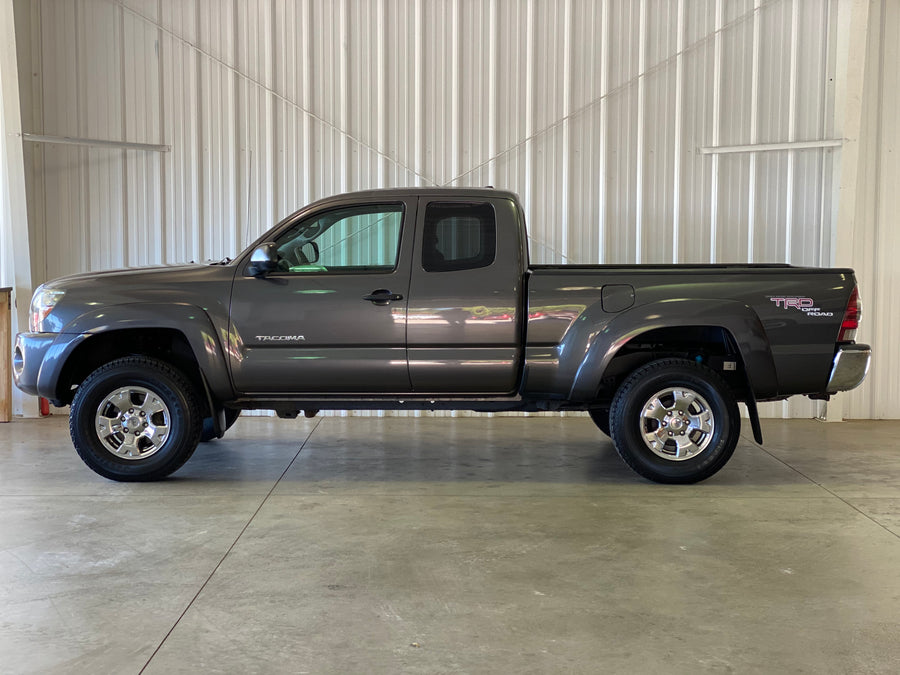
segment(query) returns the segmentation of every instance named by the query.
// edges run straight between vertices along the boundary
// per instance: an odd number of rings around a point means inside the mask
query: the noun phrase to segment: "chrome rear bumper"
[[[847,344],[839,346],[834,358],[833,365],[826,391],[830,394],[855,388],[863,381],[868,372],[872,351],[869,345],[857,344]]]

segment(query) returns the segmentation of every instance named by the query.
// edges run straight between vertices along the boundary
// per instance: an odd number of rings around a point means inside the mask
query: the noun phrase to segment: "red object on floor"
[[[49,400],[45,398],[41,397],[39,401],[40,407],[40,414],[43,418],[50,415],[50,407]]]

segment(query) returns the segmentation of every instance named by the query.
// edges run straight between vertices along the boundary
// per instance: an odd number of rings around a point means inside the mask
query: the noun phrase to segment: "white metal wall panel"
[[[845,395],[844,417],[853,418],[897,418],[900,404],[900,314],[897,310],[897,290],[900,285],[900,228],[896,219],[900,209],[900,56],[900,4],[893,2],[871,4],[868,28],[868,51],[862,113],[857,201],[851,250],[842,254],[857,270],[863,304],[863,318],[858,338],[873,345],[875,355],[868,382],[861,388]]]
[[[718,142],[714,135],[717,128],[717,89],[708,85],[717,76],[716,39],[698,40],[685,38],[685,44],[697,44],[691,49],[683,52],[679,60],[683,74],[678,86],[682,87],[680,97],[682,102],[680,126],[679,157],[673,171],[673,195],[679,204],[673,211],[673,231],[674,248],[670,262],[690,261],[695,262],[710,260],[710,235],[713,213],[719,213],[713,202],[713,195],[718,157],[700,155],[696,150],[697,144]],[[708,29],[713,30],[713,22],[708,20]],[[714,11],[700,17],[713,16]]]
[[[121,61],[123,89],[122,98],[124,113],[122,121],[122,138],[149,143],[160,136],[162,98],[160,88],[161,70],[158,55],[158,31],[149,29],[135,16],[123,12],[120,16],[122,36]],[[124,152],[124,223],[128,226],[125,235],[125,261],[130,266],[149,265],[163,259],[166,235],[161,212],[163,201],[161,178],[160,154],[131,150]]]
[[[171,145],[170,153],[43,146],[41,184],[30,186],[30,200],[41,199],[47,251],[39,277],[126,265],[214,259],[233,254],[274,223],[310,200],[347,190],[404,185],[495,185],[521,194],[530,222],[534,262],[780,262],[829,264],[833,256],[832,149],[712,155],[699,153],[700,147],[827,138],[832,130],[835,0],[486,0],[228,0],[43,0],[40,6],[39,47],[43,98],[42,133]],[[812,407],[804,403],[766,407],[766,414],[811,414]],[[853,416],[867,416],[869,407],[858,405]]]

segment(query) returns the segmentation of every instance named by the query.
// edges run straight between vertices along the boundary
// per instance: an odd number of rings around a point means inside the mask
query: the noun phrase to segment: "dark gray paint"
[[[577,400],[591,396],[607,363],[619,348],[642,333],[657,328],[685,326],[718,326],[729,330],[737,342],[758,399],[824,391],[844,310],[855,282],[852,271],[757,266],[679,266],[648,268],[624,268],[611,266],[570,267],[534,267],[529,281],[528,386],[535,390],[557,393],[568,384],[573,385],[567,396]],[[604,313],[601,300],[604,284],[635,286],[635,306],[618,314]],[[795,309],[777,308],[772,297],[811,297],[828,317],[814,317]]]
[[[413,237],[417,200],[408,197],[393,200],[348,198],[341,205],[402,201],[405,205],[397,269],[389,273],[338,274],[328,273],[278,273],[258,278],[245,275],[249,260],[246,255],[238,266],[231,301],[231,338],[234,346],[229,355],[235,389],[242,395],[281,394],[299,392],[344,393],[409,393],[410,387],[406,350],[406,327]],[[378,304],[364,298],[380,289],[402,296],[402,300]],[[306,210],[286,221],[267,237],[272,239],[312,213]],[[265,340],[259,336],[303,336],[303,340]]]
[[[412,275],[407,333],[409,360],[413,391],[420,392],[509,394],[517,389],[523,350],[521,334],[524,325],[521,288],[526,261],[522,253],[515,201],[509,197],[496,199],[491,192],[491,198],[476,200],[467,195],[441,197],[440,202],[489,203],[493,206],[497,221],[497,243],[494,263],[487,267],[456,271],[428,272],[423,268],[421,257],[423,229],[428,197],[420,197]]]
[[[41,360],[24,348],[27,370],[17,383],[26,392],[56,400],[65,398],[65,392],[57,391],[57,382],[69,357],[93,336],[118,330],[171,328],[183,333],[213,394],[219,401],[233,398],[234,392],[224,358],[228,343],[228,306],[234,268],[229,266],[187,266],[126,270],[76,275],[51,282],[54,287],[66,289],[66,295],[50,315],[50,327],[60,332],[31,335],[22,339],[23,344],[39,344],[45,352]]]

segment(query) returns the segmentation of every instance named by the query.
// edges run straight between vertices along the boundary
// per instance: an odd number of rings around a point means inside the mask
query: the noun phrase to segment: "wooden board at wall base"
[[[0,288],[0,423],[11,421],[11,404],[12,400],[10,363],[11,357],[11,331],[10,304],[11,288]]]

